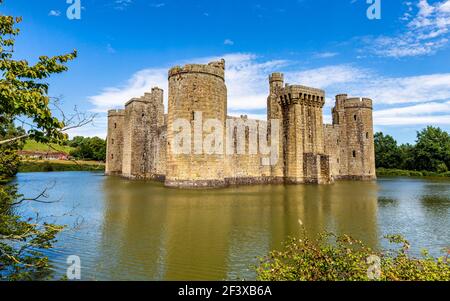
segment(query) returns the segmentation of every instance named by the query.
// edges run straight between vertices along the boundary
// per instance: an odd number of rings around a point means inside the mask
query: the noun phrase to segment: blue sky
[[[94,124],[73,131],[69,134],[106,136],[106,111],[111,108],[119,108],[132,97],[138,97],[153,86],[161,86],[167,92],[167,69],[172,66],[192,62],[202,63],[224,56],[227,66],[226,80],[229,94],[229,112],[233,115],[245,114],[264,119],[267,93],[267,75],[275,71],[283,71],[289,83],[309,85],[327,90],[327,103],[324,109],[325,120],[329,121],[334,95],[342,93],[373,98],[375,105],[375,129],[391,134],[400,142],[414,142],[417,131],[429,124],[439,126],[450,132],[450,0],[381,0],[381,20],[368,20],[366,13],[369,4],[364,0],[283,0],[277,1],[245,0],[212,1],[206,0],[81,0],[81,20],[69,20],[66,16],[67,0],[7,0],[0,7],[0,12],[23,16],[22,31],[16,45],[16,57],[34,62],[38,55],[57,55],[77,49],[79,54],[67,73],[51,77],[50,96],[62,96],[63,106],[69,112],[76,104],[80,110],[98,112],[98,117]]]

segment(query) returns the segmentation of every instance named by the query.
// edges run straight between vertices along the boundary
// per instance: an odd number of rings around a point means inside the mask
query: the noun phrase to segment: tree
[[[88,138],[90,137],[85,137],[75,136],[69,143],[70,147],[71,146],[76,148],[72,151],[71,151],[70,155],[78,159],[83,159],[101,161],[106,161],[106,140],[96,137]]]
[[[415,146],[408,143],[399,146],[398,151],[399,149],[399,154],[401,158],[401,163],[398,167],[398,168],[406,170],[415,170],[414,154],[414,150]]]
[[[17,173],[19,166],[20,162],[20,158],[17,151],[23,147],[23,141],[18,140],[5,145],[0,145],[0,183],[7,181],[13,176]],[[2,118],[0,121],[0,140],[8,139],[12,137],[23,135],[26,132],[21,128],[16,128],[10,118]]]
[[[447,172],[450,166],[450,135],[446,132],[437,127],[428,126],[428,127],[417,133],[417,142],[414,151],[415,170],[424,170],[436,172]]]
[[[397,143],[393,137],[389,135],[385,136],[382,132],[378,132],[374,134],[375,151],[376,167],[389,168],[399,168],[402,160]]]
[[[89,144],[90,147],[92,151],[92,159],[94,160],[101,161],[105,161],[106,159],[106,142],[105,140],[98,137],[94,137],[90,139]]]
[[[6,139],[1,140],[0,145],[29,137],[40,142],[47,142],[51,141],[58,142],[65,140],[67,135],[63,133],[66,126],[63,122],[53,116],[50,106],[50,97],[47,95],[49,86],[45,81],[49,76],[56,73],[60,73],[67,70],[65,63],[76,58],[78,52],[74,51],[69,54],[51,57],[45,56],[40,56],[38,62],[34,65],[30,65],[26,60],[13,60],[13,51],[15,43],[15,37],[21,32],[14,26],[21,22],[21,18],[1,15],[0,18],[0,68],[2,75],[0,82],[0,111],[1,117],[10,116],[14,119],[20,121],[22,117],[27,119],[26,123],[30,124],[30,129],[24,134]]]
[[[55,142],[60,143],[68,137],[64,132],[68,129],[86,124],[92,120],[79,113],[67,118],[61,110],[62,120],[53,116],[51,108],[51,98],[47,95],[48,85],[45,81],[50,75],[68,70],[65,64],[77,56],[76,50],[69,54],[52,57],[41,56],[36,64],[30,65],[26,60],[17,60],[13,59],[15,40],[20,31],[16,26],[22,19],[11,16],[0,15],[0,145],[0,178],[4,180],[14,175],[17,171],[18,158],[16,152],[25,137],[29,137],[40,142]],[[7,279],[17,280],[30,279],[39,279],[48,274],[48,258],[43,255],[41,250],[51,248],[58,233],[62,230],[61,226],[46,223],[38,217],[25,220],[16,214],[15,208],[26,202],[46,202],[46,189],[40,194],[32,198],[27,198],[18,194],[16,186],[2,183],[0,187],[0,280]],[[27,131],[14,126],[14,122],[21,122],[29,127]],[[57,101],[53,105],[58,108]]]

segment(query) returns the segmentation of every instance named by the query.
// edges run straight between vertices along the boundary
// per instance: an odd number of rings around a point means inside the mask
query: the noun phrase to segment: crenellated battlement
[[[300,85],[290,85],[286,84],[286,86],[279,91],[279,103],[283,105],[299,103],[307,105],[324,107],[325,102],[325,93],[323,90],[309,87]]]
[[[367,98],[364,98],[354,97],[352,98],[347,98],[344,102],[344,108],[363,108],[372,109],[373,107],[373,103],[371,99]]]
[[[178,66],[174,67],[169,70],[168,75],[169,79],[174,76],[191,73],[196,73],[213,75],[225,80],[225,61],[223,60],[211,62],[207,64],[189,64],[182,66]]]
[[[108,117],[121,116],[125,116],[125,110],[121,109],[111,109],[113,110],[108,110]]]
[[[284,74],[282,73],[277,72],[275,73],[271,73],[273,74],[269,75],[269,83],[278,82],[284,82]]]

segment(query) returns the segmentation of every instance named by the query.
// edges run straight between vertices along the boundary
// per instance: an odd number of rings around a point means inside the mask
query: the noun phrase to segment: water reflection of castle
[[[248,278],[250,274],[238,274],[238,271],[248,270],[251,263],[255,263],[255,258],[266,254],[271,250],[280,248],[282,243],[289,236],[300,235],[299,220],[300,218],[311,236],[325,230],[331,230],[338,234],[349,234],[364,241],[373,246],[377,245],[378,238],[377,227],[377,184],[372,182],[353,183],[345,182],[330,186],[303,185],[299,186],[255,186],[209,192],[168,190],[164,189],[162,185],[136,182],[129,182],[116,178],[108,178],[105,182],[105,191],[106,195],[101,249],[108,254],[107,263],[103,265],[102,269],[108,269],[107,274],[114,274],[119,279],[164,279],[179,280],[232,279],[239,276]]]

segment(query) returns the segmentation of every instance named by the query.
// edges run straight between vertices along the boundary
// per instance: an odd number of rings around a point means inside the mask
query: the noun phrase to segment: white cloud
[[[441,103],[433,102],[398,108],[394,108],[375,111],[374,114],[374,123],[378,125],[425,125],[429,124],[450,125],[450,100],[449,102]]]
[[[125,9],[133,3],[133,1],[131,0],[115,0],[114,3],[114,9],[119,10],[123,10]]]
[[[124,84],[117,87],[109,87],[105,88],[97,95],[88,97],[88,100],[96,107],[91,111],[98,112],[105,112],[110,109],[117,108],[122,108],[126,102],[132,98],[142,96],[146,92],[150,91],[152,87],[158,86],[162,88],[166,94],[167,92],[167,69],[154,69],[145,69],[136,73]]]
[[[224,41],[224,45],[234,45],[234,41],[233,41],[229,39],[225,39]]]
[[[57,10],[50,10],[48,14],[48,16],[59,17],[61,14],[61,12]]]
[[[331,58],[336,56],[340,54],[339,53],[333,52],[320,52],[322,53],[317,53],[312,56],[315,58],[322,59],[327,58]]]
[[[447,46],[448,42],[450,26],[450,0],[444,0],[430,5],[427,0],[419,0],[415,8],[415,15],[413,6],[411,2],[406,2],[407,8],[407,12],[400,18],[407,23],[405,29],[399,34],[395,36],[382,36],[366,39],[367,50],[380,56],[393,57],[398,58],[433,54],[440,49]]]

